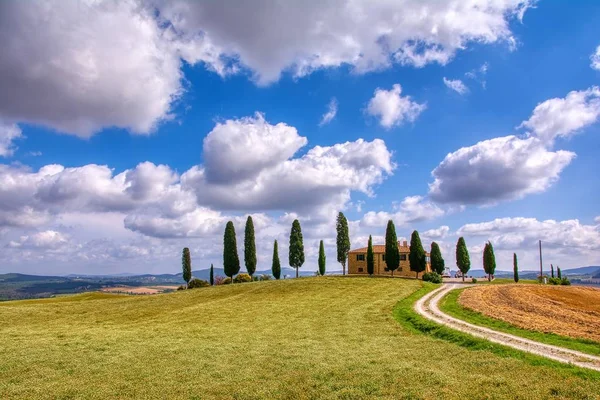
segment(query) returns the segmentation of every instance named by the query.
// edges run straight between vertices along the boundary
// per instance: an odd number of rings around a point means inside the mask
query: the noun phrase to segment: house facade
[[[367,247],[361,248],[349,251],[348,256],[348,274],[359,275],[368,275],[367,268]],[[399,268],[394,271],[393,276],[415,277],[416,273],[410,270],[409,256],[410,248],[406,240],[398,243],[400,258]],[[385,261],[385,245],[373,245],[374,259],[374,275],[387,275],[391,276],[392,272],[387,269],[387,265]],[[431,271],[430,258],[429,252],[426,252],[426,270],[419,274],[420,277],[423,273]]]

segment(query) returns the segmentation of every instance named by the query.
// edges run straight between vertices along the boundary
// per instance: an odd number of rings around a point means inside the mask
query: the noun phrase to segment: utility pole
[[[540,279],[543,279],[543,275],[542,260],[542,243],[540,239],[539,242],[539,251],[540,269]]]

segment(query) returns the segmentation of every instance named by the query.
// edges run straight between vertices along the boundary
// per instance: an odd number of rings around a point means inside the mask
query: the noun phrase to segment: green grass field
[[[250,283],[200,289],[154,296],[124,296],[92,293],[51,299],[0,303],[0,399],[171,398],[214,399],[351,399],[374,398],[401,399],[528,399],[559,398],[598,399],[600,374],[530,357],[515,357],[497,350],[494,346],[475,348],[436,338],[411,327],[412,312],[409,307],[422,283],[412,280],[392,279],[327,277]]]
[[[520,328],[504,321],[489,317],[461,306],[458,302],[459,295],[464,289],[451,291],[440,302],[440,309],[448,314],[460,319],[477,325],[491,328],[500,331],[552,345],[564,347],[594,355],[600,355],[600,343],[590,340],[584,339],[572,338],[555,334],[539,332]]]

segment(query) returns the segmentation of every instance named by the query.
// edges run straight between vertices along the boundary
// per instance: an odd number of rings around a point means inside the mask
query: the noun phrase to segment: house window
[[[357,261],[364,261],[365,259],[365,255],[363,254],[357,254]]]
[[[362,268],[358,268],[358,272],[363,272],[363,268],[361,267]]]
[[[382,254],[382,261],[385,261],[385,254]]]
[[[401,254],[400,257],[400,261],[406,261],[407,257],[406,254]]]

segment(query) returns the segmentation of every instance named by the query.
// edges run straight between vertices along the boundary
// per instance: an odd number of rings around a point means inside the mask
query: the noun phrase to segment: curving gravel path
[[[426,295],[417,301],[414,307],[416,312],[426,318],[439,324],[444,325],[456,330],[470,334],[474,336],[486,339],[492,342],[512,347],[516,349],[528,352],[561,362],[575,365],[581,367],[600,371],[600,357],[587,354],[573,350],[542,343],[483,327],[471,324],[453,317],[442,312],[438,306],[439,301],[450,291],[458,288],[462,288],[473,285],[455,284],[443,284],[441,287]]]

